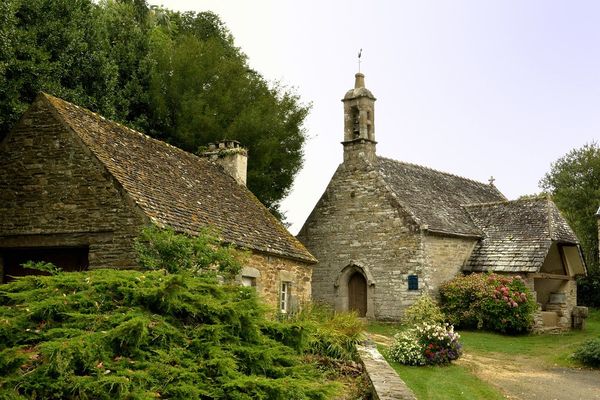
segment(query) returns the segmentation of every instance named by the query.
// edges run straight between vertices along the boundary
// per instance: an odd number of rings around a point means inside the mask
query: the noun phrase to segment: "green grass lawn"
[[[388,360],[388,361],[402,379],[420,400],[428,399],[433,400],[464,399],[488,399],[492,400],[499,399],[504,399],[500,391],[477,377],[468,370],[468,368],[454,364],[446,366],[423,366],[417,367],[404,365]],[[378,346],[379,351],[385,355],[386,346]]]
[[[370,321],[367,326],[367,332],[386,336],[391,337],[400,330],[403,329],[401,325],[397,323],[389,323],[374,321]]]
[[[460,331],[461,341],[466,352],[478,354],[493,353],[517,354],[539,358],[542,362],[567,366],[581,366],[570,357],[580,344],[589,339],[600,336],[600,310],[590,310],[590,315],[586,322],[586,329],[582,331],[572,331],[560,334],[529,335],[511,336],[488,332],[474,331]]]
[[[459,365],[413,367],[391,362],[390,364],[398,373],[403,380],[413,391],[418,399],[444,400],[451,399],[484,399],[489,400],[500,399],[504,399],[500,391],[478,378],[467,369]]]
[[[540,359],[542,363],[557,364],[563,366],[580,366],[570,356],[582,342],[595,337],[600,337],[600,310],[590,310],[590,316],[587,320],[587,325],[585,331],[573,331],[562,334],[528,335],[512,336],[480,331],[459,331],[464,351],[469,354],[504,353],[508,355],[523,355]],[[503,397],[497,389],[476,377],[468,368],[460,365],[454,365],[439,367],[413,367],[391,362],[390,364],[413,391],[419,399],[502,399]],[[391,337],[403,327],[399,325],[374,322],[368,325],[368,332]],[[380,352],[385,353],[385,348],[380,345]]]

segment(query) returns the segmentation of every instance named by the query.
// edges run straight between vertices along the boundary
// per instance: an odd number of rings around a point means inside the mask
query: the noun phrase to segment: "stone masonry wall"
[[[141,226],[147,222],[121,192],[113,179],[74,133],[70,131],[52,114],[43,101],[38,101],[22,118],[16,127],[0,145],[0,254],[2,248],[39,247],[89,246],[89,268],[106,267],[131,267],[135,265],[135,257],[131,245]]]
[[[257,290],[266,303],[274,308],[278,307],[281,284],[283,282],[292,282],[291,294],[293,307],[300,307],[311,300],[311,284],[312,266],[301,262],[287,259],[270,256],[254,252],[250,254],[244,264],[244,268],[241,275],[246,275],[256,278]]]
[[[432,235],[425,235],[423,239],[427,268],[423,277],[423,282],[431,295],[437,296],[439,287],[443,283],[459,275],[463,266],[470,255],[476,243],[476,239],[472,238],[451,237]]]
[[[349,276],[342,274],[344,268],[354,264],[364,270],[368,282],[367,318],[396,320],[401,317],[403,308],[413,303],[421,291],[408,291],[407,278],[409,274],[423,275],[423,257],[420,232],[407,215],[403,214],[394,204],[394,200],[371,164],[357,161],[345,163],[339,166],[330,183],[297,237],[320,262],[313,269],[312,291],[313,299],[331,304],[338,310],[348,310],[348,299],[342,295],[348,283]]]

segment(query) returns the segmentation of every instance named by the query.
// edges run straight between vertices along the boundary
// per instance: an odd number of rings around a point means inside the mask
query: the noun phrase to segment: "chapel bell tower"
[[[369,161],[375,161],[376,153],[376,146],[374,126],[374,103],[376,99],[370,91],[365,88],[364,74],[359,72],[355,76],[355,87],[347,92],[342,101],[344,104],[344,140],[342,143],[344,147],[344,162],[347,162],[362,158]]]

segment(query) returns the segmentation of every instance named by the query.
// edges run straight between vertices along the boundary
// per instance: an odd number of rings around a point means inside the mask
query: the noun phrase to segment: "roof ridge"
[[[377,156],[377,158],[401,164],[415,167],[453,177],[472,182],[473,183],[489,186],[495,188],[499,192],[495,185],[492,185],[459,175],[443,171],[433,168],[424,166],[419,164],[413,163],[397,160],[387,157]]]
[[[548,230],[549,236],[552,240],[556,240],[554,233],[553,225],[554,223],[551,206],[551,200],[549,196],[546,196],[545,200],[547,219]]]
[[[537,198],[521,198],[510,200],[506,200],[490,202],[481,203],[477,203],[461,204],[462,207],[480,207],[492,205],[506,204],[510,203],[523,202],[530,202],[546,200],[546,198],[539,197]]]

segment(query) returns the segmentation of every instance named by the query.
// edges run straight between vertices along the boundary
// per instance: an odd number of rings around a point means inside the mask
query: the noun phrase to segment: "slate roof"
[[[577,245],[578,239],[558,210],[554,203],[548,198],[537,198],[473,205],[468,205],[464,207],[474,222],[484,233],[484,238],[477,243],[463,270],[468,271],[539,272],[553,241],[566,244]]]
[[[483,233],[480,228],[476,226],[463,207],[464,204],[485,203],[507,200],[493,185],[486,184],[421,166],[402,162],[377,156],[377,167],[384,180],[400,204],[415,220],[421,227],[433,232],[476,237],[482,237]]]
[[[47,100],[67,126],[71,128],[121,185],[146,215],[157,224],[170,227],[177,231],[196,235],[203,227],[214,226],[224,241],[241,247],[311,263],[317,261],[304,247],[259,201],[248,189],[238,184],[216,164],[106,119],[92,112],[42,92],[41,97]]]

